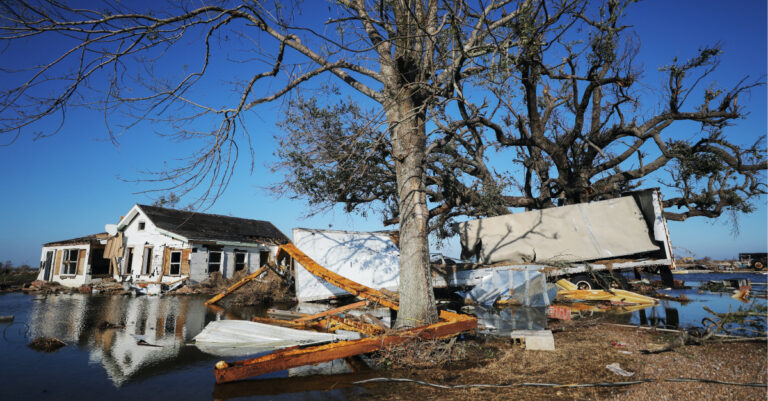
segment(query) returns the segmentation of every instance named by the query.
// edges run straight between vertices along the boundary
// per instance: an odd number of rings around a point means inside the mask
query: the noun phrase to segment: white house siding
[[[264,251],[269,253],[273,259],[277,250],[277,246],[258,245],[254,244],[249,246],[223,246],[220,251],[222,252],[222,267],[220,271],[225,278],[231,278],[235,272],[235,251],[242,251],[246,253],[246,266],[249,273],[254,272],[267,261],[260,261],[260,252]],[[191,254],[191,261],[190,266],[193,280],[200,281],[199,276],[203,279],[208,278],[208,253],[211,251],[204,245],[192,245],[198,250]],[[218,250],[213,251],[218,252]]]
[[[136,207],[134,208],[138,215],[123,229],[123,235],[125,239],[124,250],[120,265],[120,271],[116,275],[117,279],[136,281],[155,281],[161,274],[163,267],[163,257],[165,248],[183,249],[190,248],[188,244],[160,232],[147,216]],[[148,275],[142,273],[143,254],[146,246],[152,246],[152,260]],[[127,249],[132,247],[134,252],[130,275],[124,275],[127,261]],[[162,282],[169,282],[177,280],[179,276],[164,276]],[[139,231],[139,223],[145,223],[144,229]]]
[[[50,281],[57,282],[67,287],[78,287],[91,282],[89,258],[90,260],[90,244],[73,244],[69,245],[43,246],[41,256],[41,262],[45,264],[46,254],[49,251],[53,251],[52,269]],[[82,271],[82,274],[70,275],[63,275],[63,251],[67,249],[78,249],[78,256],[81,249],[87,250],[82,262],[78,259],[78,266],[76,271]],[[37,279],[44,280],[44,269],[40,269]],[[56,255],[60,250],[62,254],[62,258],[57,261]],[[55,274],[57,270],[58,268],[58,274]],[[82,268],[79,263],[83,264]]]

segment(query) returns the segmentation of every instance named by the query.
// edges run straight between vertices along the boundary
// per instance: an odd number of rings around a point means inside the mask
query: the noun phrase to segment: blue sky
[[[119,138],[119,146],[108,141],[103,114],[89,110],[72,109],[58,135],[33,141],[33,133],[52,131],[53,122],[41,123],[24,132],[11,146],[0,146],[0,186],[3,190],[0,206],[0,260],[37,265],[40,255],[40,245],[44,243],[103,231],[105,223],[113,223],[135,203],[152,203],[152,196],[138,192],[152,188],[146,184],[124,181],[141,177],[140,170],[158,170],[165,162],[171,163],[195,150],[194,143],[178,143],[155,135],[156,127],[148,123],[140,124]],[[700,46],[721,43],[725,52],[718,73],[711,78],[726,89],[746,75],[766,80],[766,1],[746,0],[724,4],[720,1],[645,1],[631,7],[626,23],[631,24],[641,42],[639,60],[646,70],[642,80],[650,97],[664,84],[656,67],[669,63],[676,56],[685,59],[693,56]],[[292,227],[330,228],[352,230],[376,230],[384,228],[375,214],[366,218],[345,214],[339,209],[304,219],[310,211],[305,203],[273,196],[264,188],[279,181],[282,176],[271,174],[267,165],[273,162],[276,143],[273,137],[280,134],[274,123],[280,108],[276,105],[266,105],[249,116],[248,125],[256,145],[254,171],[250,173],[248,156],[243,154],[229,189],[208,212],[272,221],[290,237]],[[688,250],[698,256],[733,257],[739,252],[765,250],[768,244],[766,201],[759,199],[757,212],[740,218],[740,233],[734,237],[727,217],[714,220],[694,218],[682,223],[669,222],[672,243],[683,253]],[[751,112],[748,117],[726,131],[731,140],[746,144],[766,135],[766,90],[765,86],[753,90],[750,97],[738,100]],[[14,56],[29,58],[41,57],[45,48],[29,46]],[[443,253],[458,254],[457,241],[449,241]],[[691,127],[680,127],[674,134],[684,138]],[[216,102],[215,87],[208,87],[210,98]],[[232,71],[228,80],[234,80],[240,72]]]

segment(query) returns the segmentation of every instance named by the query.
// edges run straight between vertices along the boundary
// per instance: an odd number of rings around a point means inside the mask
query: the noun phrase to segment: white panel
[[[643,216],[632,196],[566,206],[475,220],[459,224],[459,228],[462,245],[471,250],[481,241],[480,256],[484,263],[508,262],[512,263],[551,262],[569,262],[612,258],[652,251],[660,249],[652,241]]]
[[[375,289],[385,288],[392,291],[397,291],[399,272],[399,250],[387,234],[379,233],[315,230],[296,228],[293,232],[293,240],[296,247],[322,266],[351,280]],[[298,300],[302,302],[326,299],[348,293],[314,276],[300,265],[296,263],[296,291]]]

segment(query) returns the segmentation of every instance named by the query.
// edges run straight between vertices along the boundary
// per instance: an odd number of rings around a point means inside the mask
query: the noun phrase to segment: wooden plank
[[[205,305],[209,305],[214,304],[231,293],[257,277],[265,271],[268,266],[264,265],[255,272],[245,277],[234,284],[221,293],[216,295],[207,301],[206,300]]]
[[[361,301],[357,302],[329,310],[312,315],[301,317],[295,320],[298,322],[317,320],[326,316],[337,314],[345,311],[359,308],[364,307],[367,303],[367,301]]]
[[[77,264],[76,271],[76,275],[82,275],[84,271],[84,268],[86,264],[86,252],[88,252],[84,249],[80,249],[79,251]]]
[[[189,275],[190,273],[190,263],[189,259],[191,251],[191,249],[182,249],[180,273],[182,275]]]
[[[396,345],[415,339],[431,339],[451,337],[463,331],[472,330],[477,327],[477,318],[447,311],[440,311],[441,322],[421,327],[396,331],[385,334],[353,341],[346,341],[304,348],[295,347],[275,352],[256,358],[228,363],[223,361],[218,362],[214,369],[217,383],[225,383],[299,366],[312,365],[333,360],[372,352],[388,346]],[[345,278],[322,267],[302,252],[292,244],[280,245],[279,252],[287,253],[312,273],[334,285],[362,298],[370,300],[395,310],[399,307],[398,303],[383,293]],[[339,318],[335,316],[328,316],[316,324],[325,321],[331,322]],[[294,322],[289,324],[306,324],[307,322]]]
[[[332,316],[328,316],[317,320],[299,322],[295,320],[285,320],[272,318],[254,317],[250,321],[304,330],[310,329],[325,332],[333,332],[340,330],[354,331],[368,336],[372,336],[382,334],[386,330],[360,320],[348,317]]]
[[[343,341],[324,345],[301,348],[295,347],[275,352],[253,359],[228,363],[222,361],[217,363],[214,369],[217,383],[225,383],[305,365],[312,365],[333,360],[372,352],[386,347],[404,343],[414,339],[424,340],[450,337],[464,331],[475,329],[478,321],[473,317],[442,311],[441,316],[443,321],[423,327],[405,330],[389,334],[351,341]]]
[[[57,250],[56,253],[55,263],[54,272],[54,276],[56,276],[60,274],[60,270],[62,255],[62,250]]]
[[[348,279],[323,267],[309,257],[292,244],[288,243],[279,246],[279,252],[285,252],[304,267],[309,272],[333,285],[343,289],[355,296],[372,301],[395,310],[399,309],[397,301],[388,296],[382,292],[368,287]]]
[[[167,247],[164,248],[163,258],[163,262],[161,270],[161,274],[160,274],[158,279],[158,283],[162,281],[162,277],[170,273],[170,256],[171,248]]]

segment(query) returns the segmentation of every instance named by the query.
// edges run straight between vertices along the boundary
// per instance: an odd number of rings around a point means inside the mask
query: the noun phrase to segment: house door
[[[53,251],[49,251],[46,253],[46,257],[44,267],[44,281],[50,281],[51,277],[51,272],[53,256]]]

